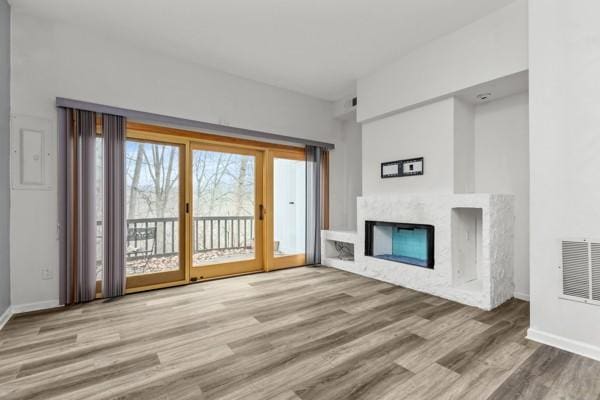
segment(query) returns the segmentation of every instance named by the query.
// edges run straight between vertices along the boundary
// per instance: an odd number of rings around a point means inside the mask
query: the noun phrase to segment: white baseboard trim
[[[514,296],[517,300],[518,299],[529,302],[530,300],[530,296],[528,293],[516,292],[515,291]]]
[[[586,357],[600,361],[600,348],[586,343],[570,339],[560,336],[541,331],[529,327],[527,335],[528,339],[564,350]]]
[[[12,313],[17,314],[34,311],[38,311],[48,309],[55,308],[59,306],[58,300],[51,300],[47,301],[37,302],[14,305],[12,305]]]
[[[0,330],[5,326],[8,321],[9,321],[13,314],[12,308],[13,307],[9,306],[8,307],[5,311],[0,317]]]

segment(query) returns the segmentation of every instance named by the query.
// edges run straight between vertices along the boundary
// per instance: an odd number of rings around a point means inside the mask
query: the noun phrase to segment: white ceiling
[[[336,100],[352,92],[354,81],[422,44],[461,27],[512,2],[514,0],[9,0],[14,9],[73,24],[101,33],[109,32],[112,37],[171,56],[247,78],[329,100]]]

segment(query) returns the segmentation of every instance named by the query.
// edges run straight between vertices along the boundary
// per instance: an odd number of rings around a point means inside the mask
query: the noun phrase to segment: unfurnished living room
[[[600,399],[600,100],[600,1],[589,0],[0,0],[0,399],[98,400],[102,399],[211,400],[438,400]]]

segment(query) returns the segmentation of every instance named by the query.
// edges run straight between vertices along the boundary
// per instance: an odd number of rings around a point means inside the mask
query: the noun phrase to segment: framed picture
[[[423,175],[424,171],[424,157],[415,158],[395,161],[381,163],[381,178],[389,178],[398,177],[419,175]]]

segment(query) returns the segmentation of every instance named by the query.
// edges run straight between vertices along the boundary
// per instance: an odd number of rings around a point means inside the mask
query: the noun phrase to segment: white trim
[[[4,313],[0,316],[0,330],[3,328],[13,315],[13,311],[11,306],[8,306]]]
[[[17,305],[12,305],[12,314],[18,314],[27,312],[43,310],[48,309],[55,308],[59,306],[58,300],[51,300],[47,301],[37,302],[32,303],[28,303]]]
[[[527,293],[519,292],[515,292],[514,295],[515,298],[518,299],[529,302],[530,300],[530,295]]]
[[[527,338],[534,341],[561,349],[586,357],[600,361],[600,347],[594,346],[583,342],[570,339],[560,336],[541,331],[532,328],[528,328]]]

